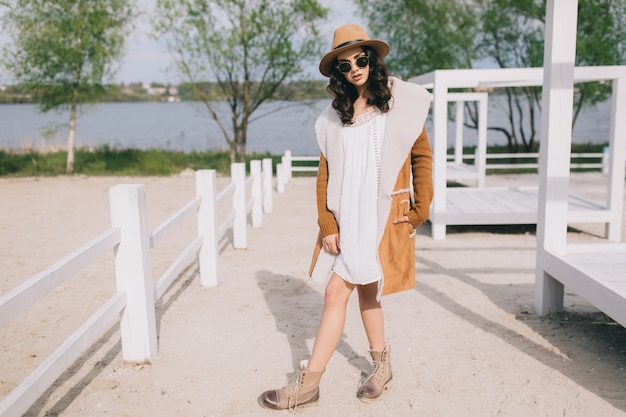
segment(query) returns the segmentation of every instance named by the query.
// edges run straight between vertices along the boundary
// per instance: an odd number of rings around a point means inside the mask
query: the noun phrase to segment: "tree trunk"
[[[82,74],[83,60],[78,65],[75,75],[70,106],[70,122],[67,146],[67,153],[66,174],[74,174],[74,150],[77,110],[78,97],[80,82]],[[82,43],[80,35],[77,40],[79,47],[83,44]]]
[[[76,101],[71,104],[70,116],[70,120],[69,133],[67,143],[67,155],[66,170],[66,174],[74,174],[74,145],[75,141],[76,119]]]
[[[246,162],[246,156],[247,158],[246,151],[246,144],[247,143],[243,142],[240,144],[239,153],[239,161],[242,162]]]
[[[230,143],[230,160],[231,164],[232,164],[236,162],[237,148],[237,143],[234,141]]]

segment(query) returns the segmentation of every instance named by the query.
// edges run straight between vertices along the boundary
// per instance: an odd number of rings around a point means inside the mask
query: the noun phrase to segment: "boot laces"
[[[382,366],[382,362],[378,362],[376,360],[373,364],[372,370],[370,374],[363,383],[364,386],[369,380],[374,379],[379,382],[381,382],[383,375]]]
[[[290,384],[284,388],[286,393],[289,397],[288,403],[288,407],[289,411],[294,412],[296,411],[298,404],[297,399],[297,395],[300,389],[301,383],[301,372],[294,383]]]

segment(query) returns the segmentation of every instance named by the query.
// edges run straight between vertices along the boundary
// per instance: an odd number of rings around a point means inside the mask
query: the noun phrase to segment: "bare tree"
[[[252,115],[265,103],[275,98],[280,87],[287,82],[297,80],[304,72],[307,63],[316,65],[319,58],[321,45],[317,28],[318,22],[326,16],[327,10],[314,0],[157,0],[157,13],[153,23],[158,36],[165,38],[170,52],[174,58],[177,70],[187,82],[196,87],[195,98],[203,103],[212,118],[217,124],[229,146],[232,162],[245,160],[248,127],[253,120]],[[220,92],[218,97],[201,88],[207,81],[216,83]],[[220,113],[216,105],[219,97],[227,102],[230,114],[226,116]]]

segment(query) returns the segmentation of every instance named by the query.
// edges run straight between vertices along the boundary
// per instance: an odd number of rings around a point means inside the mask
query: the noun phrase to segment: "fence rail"
[[[117,287],[117,292],[13,390],[0,404],[0,417],[23,415],[34,403],[80,356],[91,345],[116,321],[120,321],[123,359],[125,363],[153,363],[157,353],[157,336],[155,314],[155,304],[185,268],[193,262],[198,261],[201,285],[216,286],[218,282],[218,243],[229,228],[233,228],[233,247],[246,248],[247,213],[251,213],[253,228],[262,227],[262,212],[271,212],[271,193],[272,163],[263,160],[263,168],[269,172],[262,172],[261,161],[251,161],[250,178],[246,179],[245,163],[231,165],[231,183],[218,194],[215,187],[216,175],[214,170],[196,171],[196,196],[150,233],[147,224],[147,212],[144,186],[140,184],[114,186],[109,190],[111,210],[112,227],[0,298],[0,326],[6,324],[100,256],[113,249]],[[163,240],[184,220],[195,214],[197,218],[197,234],[156,282],[152,280],[150,250]],[[216,207],[231,197],[232,208],[221,223],[217,225]]]
[[[486,169],[491,170],[506,170],[523,168],[528,169],[537,169],[539,153],[492,153],[486,155]],[[600,153],[571,153],[571,158],[570,169],[585,169],[602,170],[604,173],[607,166],[607,162],[608,152]],[[504,159],[514,160],[527,159],[533,159],[536,161],[522,163],[518,162],[500,163],[494,163],[489,161],[503,160]],[[476,155],[470,154],[466,154],[462,156],[462,161],[475,161]],[[601,162],[574,162],[574,160],[592,160]],[[448,155],[447,160],[452,162],[455,158],[454,155]]]
[[[277,189],[279,193],[284,192],[284,185],[287,184],[293,172],[317,172],[319,166],[310,163],[319,163],[319,156],[295,156],[291,154],[291,151],[287,150],[281,158],[281,162],[277,166]],[[492,153],[486,155],[486,169],[492,171],[500,170],[525,169],[538,169],[538,153]],[[600,153],[571,153],[570,169],[579,169],[600,170],[604,173],[608,173],[608,148],[606,148]],[[466,162],[473,162],[476,158],[476,154],[463,154],[459,159],[459,155],[448,154],[447,157],[448,162],[459,160]],[[534,162],[519,162],[499,163],[490,161],[504,160],[503,159],[515,160],[528,159],[534,159]],[[580,160],[590,160],[593,162],[580,162]]]

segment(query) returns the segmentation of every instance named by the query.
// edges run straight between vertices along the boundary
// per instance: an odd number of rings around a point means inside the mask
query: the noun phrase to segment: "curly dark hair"
[[[367,104],[374,105],[383,113],[389,112],[389,101],[391,98],[391,91],[388,85],[389,70],[383,60],[377,55],[374,49],[365,46],[361,49],[369,56],[369,91],[374,98],[367,98]],[[343,74],[337,68],[337,60],[335,59],[329,78],[329,84],[326,89],[333,97],[332,106],[335,110],[344,124],[353,124],[354,107],[353,104],[358,97],[358,93],[356,87],[345,79]]]

